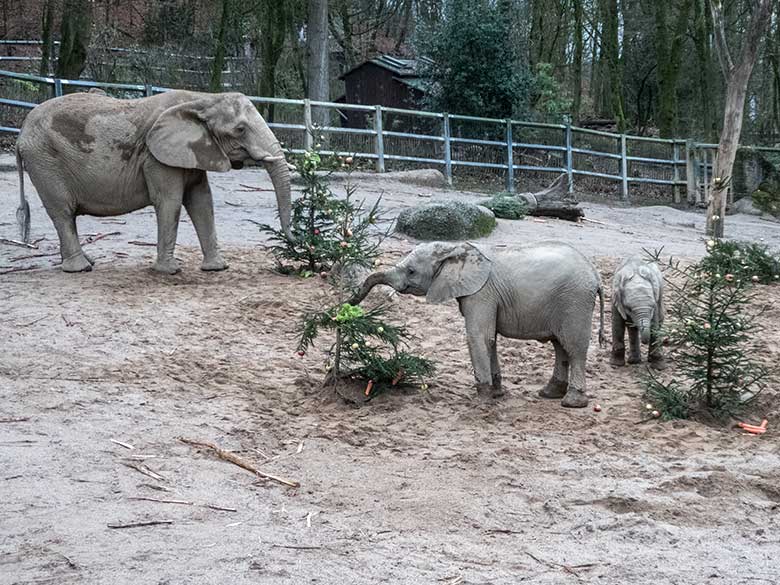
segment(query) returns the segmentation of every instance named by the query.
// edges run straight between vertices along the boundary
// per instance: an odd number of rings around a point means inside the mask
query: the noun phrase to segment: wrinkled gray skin
[[[664,318],[663,298],[664,284],[663,277],[657,265],[638,257],[629,257],[622,262],[614,275],[612,287],[612,347],[611,364],[619,366],[625,365],[625,330],[628,329],[629,343],[629,352],[628,363],[633,364],[641,362],[640,342],[649,346],[648,363],[656,369],[663,369],[665,365],[658,330],[662,325]]]
[[[127,213],[152,205],[156,211],[158,230],[157,257],[154,270],[173,275],[180,270],[174,255],[181,206],[186,209],[196,230],[204,256],[202,270],[221,270],[228,268],[219,251],[215,232],[212,196],[206,171],[224,172],[250,161],[261,162],[268,171],[275,189],[282,229],[290,234],[290,173],[279,142],[247,97],[240,93],[210,94],[176,90],[141,99],[119,100],[98,92],[72,94],[46,101],[31,111],[24,122],[17,144],[17,161],[20,177],[25,166],[59,235],[63,271],[69,272],[90,271],[94,262],[82,252],[76,228],[76,215],[111,216]],[[29,209],[22,189],[18,216],[23,236],[29,236]]]
[[[585,407],[588,401],[585,392],[585,365],[591,333],[593,308],[596,295],[600,296],[601,316],[599,340],[603,344],[603,298],[599,275],[591,263],[573,247],[560,242],[542,242],[496,253],[468,243],[431,242],[418,246],[394,268],[370,275],[350,303],[359,303],[375,285],[389,285],[400,293],[425,296],[428,302],[440,303],[457,298],[466,325],[468,344],[479,393],[497,397],[503,394],[496,344],[496,334],[511,338],[536,340],[553,343],[556,357],[553,373],[548,383],[539,393],[541,397],[562,399],[562,406]]]

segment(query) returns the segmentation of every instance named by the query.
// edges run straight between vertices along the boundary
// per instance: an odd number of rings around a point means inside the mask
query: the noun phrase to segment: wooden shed
[[[357,65],[339,77],[345,82],[345,95],[337,101],[354,104],[371,105],[380,105],[390,107],[416,109],[424,93],[424,82],[420,75],[420,66],[424,63],[425,59],[405,59],[383,54]],[[358,112],[342,111],[342,124],[349,127],[365,127],[365,115]]]

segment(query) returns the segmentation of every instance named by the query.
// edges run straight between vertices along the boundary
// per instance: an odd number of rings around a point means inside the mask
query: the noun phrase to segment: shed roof
[[[420,77],[420,69],[422,65],[428,65],[434,63],[429,59],[424,57],[413,59],[400,58],[385,54],[381,54],[371,59],[363,62],[355,66],[340,76],[341,80],[358,69],[369,63],[381,67],[390,71],[398,78]]]

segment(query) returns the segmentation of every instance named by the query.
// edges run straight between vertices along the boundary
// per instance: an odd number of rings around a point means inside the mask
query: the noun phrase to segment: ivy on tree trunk
[[[88,0],[64,0],[63,13],[61,28],[61,42],[56,71],[57,77],[69,79],[78,79],[85,68],[87,57],[87,51],[90,41],[92,25],[92,2]]]

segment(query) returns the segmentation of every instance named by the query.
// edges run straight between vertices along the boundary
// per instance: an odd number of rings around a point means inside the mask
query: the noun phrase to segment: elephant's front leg
[[[477,390],[480,395],[488,395],[492,397],[497,397],[503,394],[502,389],[494,387],[493,380],[492,356],[495,351],[496,335],[496,309],[474,300],[469,297],[459,299],[462,313],[466,322],[467,340],[471,359],[477,384]],[[495,360],[496,373],[500,374],[497,369],[498,365],[497,354]]]
[[[662,348],[662,339],[660,335],[660,330],[661,324],[654,320],[650,334],[649,349],[648,360],[649,366],[657,370],[662,370],[666,368],[666,364]]]
[[[490,347],[491,368],[492,382],[492,395],[495,397],[503,395],[504,391],[502,385],[502,378],[497,353],[497,340],[495,336]]]
[[[157,250],[157,259],[153,266],[154,270],[168,274],[177,274],[181,269],[178,262],[174,257],[174,253],[183,198],[184,184],[184,173],[180,170],[162,166],[158,163],[152,163],[143,167],[150,198],[156,212],[158,233]]]
[[[626,323],[619,311],[613,306],[612,311],[612,347],[610,363],[616,366],[625,366],[625,333]]]
[[[201,267],[203,271],[217,271],[226,269],[228,266],[221,256],[218,246],[215,229],[212,194],[205,171],[197,171],[200,175],[199,180],[189,188],[185,194],[183,203],[196,231],[204,257]]]
[[[632,325],[628,327],[629,347],[629,351],[628,364],[636,364],[641,363],[641,350],[640,335],[638,327]]]

